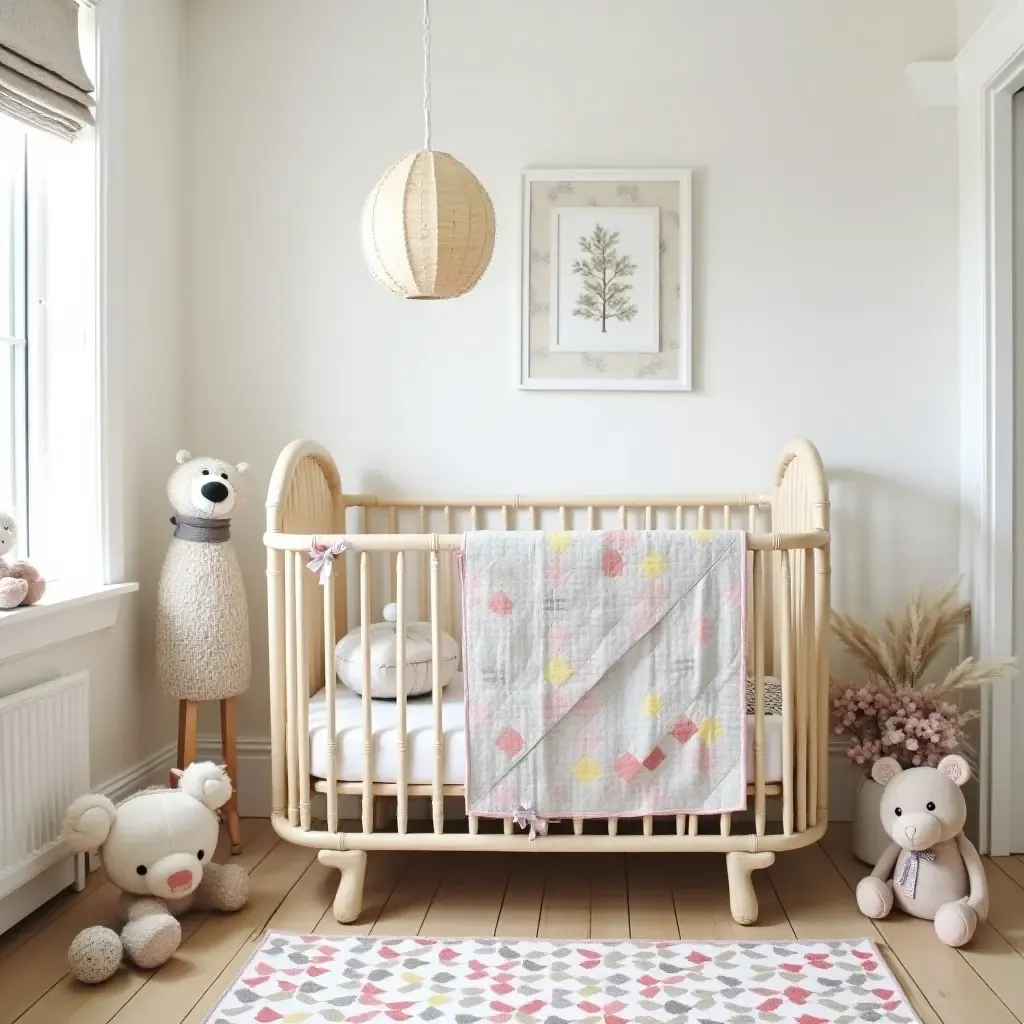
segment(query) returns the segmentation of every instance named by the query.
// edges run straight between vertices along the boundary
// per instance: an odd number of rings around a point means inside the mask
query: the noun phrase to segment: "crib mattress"
[[[336,691],[335,718],[339,781],[358,782],[363,780],[364,758],[362,739],[362,697],[339,684]],[[443,783],[453,785],[465,784],[465,710],[463,674],[459,671],[442,693],[442,725],[444,737]],[[432,784],[434,763],[432,702],[430,694],[407,699],[407,781],[411,784]],[[397,781],[397,703],[390,700],[372,700],[374,782],[393,783]],[[325,779],[328,773],[326,714],[326,690],[322,690],[309,700],[310,771],[314,777]],[[777,701],[769,699],[766,703],[765,728],[765,765],[767,782],[781,782],[783,737],[781,713],[770,713],[777,710]],[[747,714],[747,771],[749,780],[753,781],[754,715]],[[766,680],[766,690],[777,690],[777,682]]]

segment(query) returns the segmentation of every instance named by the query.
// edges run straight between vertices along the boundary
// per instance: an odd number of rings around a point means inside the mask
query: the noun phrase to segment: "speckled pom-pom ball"
[[[79,981],[86,984],[96,984],[106,981],[118,970],[122,959],[122,944],[119,935],[108,927],[94,926],[85,929],[76,936],[69,949],[68,958],[69,969],[72,976]]]

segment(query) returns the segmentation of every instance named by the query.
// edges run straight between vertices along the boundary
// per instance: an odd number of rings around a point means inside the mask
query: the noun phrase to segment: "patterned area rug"
[[[344,937],[300,936],[270,932],[209,1018],[207,1024],[348,1022],[354,1024],[418,1021],[459,1024],[577,1024],[668,1024],[859,1024],[863,1022],[921,1023],[871,941],[713,943],[709,942],[574,941]]]

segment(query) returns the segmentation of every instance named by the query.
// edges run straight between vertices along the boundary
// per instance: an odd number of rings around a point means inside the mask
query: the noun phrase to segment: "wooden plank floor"
[[[100,871],[91,875],[84,893],[62,895],[0,939],[0,1024],[111,1024],[200,1024],[269,928],[286,931],[349,934],[586,938],[805,939],[870,937],[876,942],[925,1024],[1024,1024],[1024,858],[985,859],[993,902],[991,916],[967,950],[952,950],[936,941],[931,924],[896,915],[876,923],[860,916],[851,891],[867,870],[850,856],[849,826],[834,825],[822,845],[780,856],[769,871],[755,873],[762,915],[755,926],[741,929],[730,918],[724,857],[709,855],[370,854],[363,914],[357,925],[338,925],[331,912],[337,874],[319,864],[314,853],[279,841],[265,820],[243,821],[245,848],[240,860],[252,874],[251,902],[236,915],[192,915],[185,920],[183,945],[170,963],[154,973],[128,968],[97,989],[80,986],[66,976],[66,949],[75,932],[89,924],[111,923],[117,893]]]

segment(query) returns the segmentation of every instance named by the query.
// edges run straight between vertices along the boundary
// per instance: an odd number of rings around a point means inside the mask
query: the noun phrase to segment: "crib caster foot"
[[[357,850],[340,851],[334,850],[321,850],[318,855],[319,862],[328,867],[337,868],[342,873],[333,905],[333,914],[337,921],[344,924],[355,922],[362,911],[363,892],[367,855],[365,851]]]
[[[730,852],[726,856],[731,912],[734,919],[739,925],[750,925],[756,923],[758,916],[758,904],[752,878],[752,871],[767,868],[774,863],[775,856],[774,852]]]

